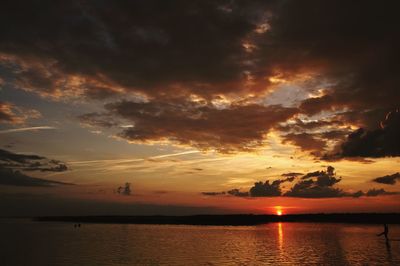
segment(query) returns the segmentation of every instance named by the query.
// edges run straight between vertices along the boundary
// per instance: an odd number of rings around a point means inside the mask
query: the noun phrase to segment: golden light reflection
[[[282,249],[283,243],[283,236],[282,223],[278,223],[278,241],[280,250]]]

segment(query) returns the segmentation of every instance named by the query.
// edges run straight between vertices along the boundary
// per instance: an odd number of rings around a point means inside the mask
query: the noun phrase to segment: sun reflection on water
[[[282,223],[278,223],[278,238],[279,248],[282,252],[283,242],[283,236]]]

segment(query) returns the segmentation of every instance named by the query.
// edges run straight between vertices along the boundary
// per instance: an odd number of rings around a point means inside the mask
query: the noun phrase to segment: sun
[[[280,206],[276,206],[274,207],[275,209],[276,215],[281,216],[283,214],[282,207]]]

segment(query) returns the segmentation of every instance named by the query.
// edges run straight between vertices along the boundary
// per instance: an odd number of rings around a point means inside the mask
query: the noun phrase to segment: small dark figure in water
[[[388,237],[389,229],[387,224],[384,224],[384,231],[376,236],[380,236],[384,235],[386,240],[387,241],[388,241]]]

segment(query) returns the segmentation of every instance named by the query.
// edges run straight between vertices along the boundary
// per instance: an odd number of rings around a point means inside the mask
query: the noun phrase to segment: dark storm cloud
[[[109,84],[135,90],[141,90],[151,94],[162,92],[167,88],[174,91],[173,85],[190,85],[190,89],[200,94],[208,94],[210,90],[216,92],[225,92],[230,86],[239,87],[233,83],[243,80],[244,63],[246,54],[241,43],[257,26],[257,22],[270,4],[261,2],[247,3],[240,1],[231,4],[227,1],[168,1],[152,0],[147,2],[127,1],[96,1],[74,2],[52,1],[16,1],[4,3],[0,12],[1,21],[0,26],[2,37],[0,44],[0,51],[9,57],[2,60],[18,71],[17,84],[40,93],[55,93],[69,88],[64,86],[69,78],[78,76],[84,91],[88,90],[86,86],[93,86],[93,80],[97,80],[99,84]],[[87,94],[95,93],[96,88],[91,88]],[[36,13],[32,10],[40,10],[40,16]]]
[[[380,183],[384,184],[393,185],[399,180],[400,180],[400,173],[395,173],[395,174],[383,176],[382,177],[378,177],[372,180],[373,182]]]
[[[400,155],[400,143],[397,138],[400,134],[400,112],[398,108],[387,113],[384,119],[377,123],[373,126],[367,122],[372,129],[371,130],[360,128],[352,132],[347,129],[333,130],[316,133],[290,133],[283,136],[283,143],[291,143],[301,148],[302,150],[307,151],[323,160],[333,161],[343,159],[369,162],[362,158],[368,158],[391,157]],[[330,151],[326,151],[326,145],[329,140],[336,141],[336,147]],[[295,129],[296,131],[297,124],[280,126],[280,130],[285,130],[289,131]],[[352,113],[340,114],[345,120],[348,115],[355,115]],[[374,116],[370,111],[365,113]],[[300,127],[302,122],[300,122]]]
[[[0,167],[7,169],[29,171],[54,172],[61,172],[69,170],[65,163],[57,160],[49,159],[45,157],[37,155],[31,154],[24,154],[14,153],[0,148]]]
[[[166,1],[154,0],[145,2],[129,1],[94,1],[76,2],[54,1],[15,1],[4,3],[0,14],[2,38],[0,50],[3,54],[20,58],[18,79],[35,90],[54,91],[55,86],[67,90],[63,82],[71,76],[81,76],[84,87],[93,84],[92,80],[148,93],[171,91],[182,89],[172,86],[178,84],[187,86],[186,90],[194,91],[199,94],[221,93],[241,89],[237,82],[242,81],[245,71],[251,72],[256,81],[272,75],[277,69],[285,75],[310,69],[314,69],[337,82],[330,95],[315,98],[310,104],[304,104],[305,113],[313,113],[336,106],[347,106],[373,104],[373,108],[386,106],[382,103],[398,104],[396,100],[386,95],[398,96],[396,85],[400,81],[396,74],[398,69],[398,41],[397,15],[394,1],[378,4],[374,1],[365,1],[361,4],[345,1],[309,1],[302,3],[295,1]],[[256,47],[253,53],[244,52],[243,45],[245,41],[253,42]],[[373,95],[379,87],[380,93]],[[32,10],[40,10],[40,15]]]
[[[6,168],[0,165],[0,185],[14,186],[37,187],[50,187],[60,185],[72,185],[71,183],[67,183],[38,178],[32,177],[25,174],[17,170]]]
[[[178,113],[168,117],[177,118],[177,133],[159,123],[155,112],[146,123],[135,111],[140,103],[114,103],[115,109],[132,108],[127,119],[138,121],[135,127],[121,132],[121,137],[134,141],[151,141],[163,138],[202,148],[211,147],[221,150],[221,145],[227,145],[229,150],[249,150],[248,143],[259,142],[261,133],[267,133],[271,125],[251,127],[252,123],[233,123],[228,130],[217,131],[212,127],[210,118],[194,121],[192,112],[179,114],[187,97],[194,94],[210,101],[219,95],[260,95],[275,88],[269,79],[277,75],[289,80],[297,75],[310,74],[315,78],[307,86],[323,88],[322,94],[304,100],[297,111],[307,116],[318,114],[322,111],[347,112],[334,114],[334,121],[362,125],[368,132],[378,116],[369,116],[398,108],[400,97],[400,53],[399,22],[396,1],[377,2],[372,0],[362,1],[300,1],[173,1],[151,0],[147,1],[10,1],[3,3],[0,12],[0,63],[5,74],[0,77],[6,83],[47,96],[63,99],[83,95],[90,98],[103,99],[116,95],[124,97],[131,92],[141,93],[149,105],[159,105],[159,109]],[[316,155],[325,146],[321,138],[342,139],[342,135],[337,132],[319,136],[301,135],[304,128],[327,126],[323,124],[297,125],[299,132],[289,132],[288,141]],[[254,105],[242,106],[221,110],[204,110],[205,115],[216,115],[219,121],[229,121],[236,115],[238,119],[259,118]],[[344,150],[343,156],[352,156],[357,153],[361,156],[399,156],[396,150],[357,152],[350,147]],[[264,117],[275,117],[275,108],[265,107]],[[180,101],[168,104],[170,95],[181,95]],[[246,145],[241,149],[237,143]]]
[[[399,139],[400,133],[400,113],[398,109],[389,113],[388,113],[385,120],[381,122],[381,128],[373,130],[365,130],[361,128],[349,135],[346,141],[341,146],[342,151],[340,155],[346,157],[354,157],[358,156],[365,157],[375,157],[396,156],[400,156],[400,143]]]
[[[382,113],[398,107],[400,96],[398,88],[400,84],[400,79],[397,74],[400,69],[398,48],[400,41],[399,29],[395,26],[398,22],[394,0],[381,5],[375,1],[364,1],[361,6],[358,2],[338,1],[285,1],[276,12],[278,16],[272,18],[271,26],[275,41],[280,41],[282,53],[291,58],[294,67],[298,64],[306,68],[315,68],[323,76],[329,79],[332,83],[326,86],[325,95],[304,100],[300,107],[303,113],[310,115],[319,113],[323,110],[328,111],[335,111],[345,108],[350,110],[345,116],[341,114],[337,115],[336,120],[358,124],[368,129],[380,120]]]
[[[110,116],[114,116],[134,124],[120,132],[119,136],[130,141],[145,143],[151,141],[160,141],[167,140],[196,147],[203,150],[214,149],[220,152],[228,152],[240,150],[248,151],[261,146],[266,133],[278,123],[286,120],[296,113],[296,108],[285,108],[279,105],[265,106],[253,104],[249,105],[234,104],[224,109],[219,109],[206,101],[196,102],[179,98],[166,101],[136,102],[124,101],[106,105],[107,114],[88,114],[80,117],[81,122],[108,127],[112,125],[109,119]]]
[[[281,49],[286,56],[291,58],[292,68],[298,64],[304,67],[313,67],[313,64],[323,73],[335,82],[326,95],[307,100],[303,103],[302,107],[306,113],[313,114],[323,110],[332,110],[339,107],[345,107],[360,109],[379,109],[398,106],[400,78],[397,74],[399,67],[399,54],[397,49],[399,42],[398,18],[395,6],[396,1],[389,1],[381,4],[374,1],[363,1],[363,3],[344,1],[286,1],[275,11],[278,15],[271,20],[274,37],[282,45]]]

